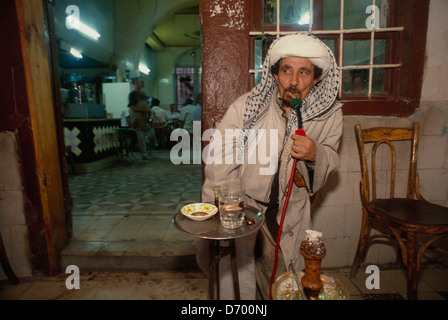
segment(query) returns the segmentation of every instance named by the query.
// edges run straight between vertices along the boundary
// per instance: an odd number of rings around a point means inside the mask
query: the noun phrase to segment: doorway
[[[81,268],[84,263],[80,256],[99,254],[116,257],[121,255],[129,260],[129,255],[164,254],[192,255],[191,238],[180,233],[171,222],[172,216],[185,204],[200,201],[200,191],[202,180],[202,166],[191,164],[172,165],[169,150],[152,150],[147,161],[142,160],[137,152],[127,163],[116,158],[110,167],[85,173],[72,173],[68,175],[68,185],[73,204],[71,214],[73,225],[73,235],[69,245],[62,254],[62,266],[76,264]],[[186,50],[173,45],[161,35],[175,24],[177,15],[182,20],[195,13],[198,19],[197,2],[196,7],[180,10],[160,23],[161,29],[156,28],[146,42],[145,50],[151,52],[145,57],[154,58],[161,66],[157,73],[159,78],[144,77],[145,89],[150,96],[161,100],[161,105],[169,106],[171,102],[179,103],[174,83],[168,83],[167,70],[173,71],[164,58],[157,57],[165,51],[172,55],[177,55]],[[195,58],[191,64],[182,66],[193,69],[193,92],[200,92],[200,77]],[[65,73],[71,75],[75,72],[81,73],[87,70],[80,68],[65,68]],[[119,265],[113,258],[107,268],[113,268]],[[153,38],[158,40],[157,46],[149,47]],[[103,65],[97,65],[96,69],[108,69]],[[90,57],[89,63],[101,62]],[[187,49],[196,53],[200,48]],[[109,72],[104,77],[115,76]],[[189,38],[182,34],[179,38]],[[169,35],[166,39],[173,39]],[[149,68],[155,71],[150,64]]]

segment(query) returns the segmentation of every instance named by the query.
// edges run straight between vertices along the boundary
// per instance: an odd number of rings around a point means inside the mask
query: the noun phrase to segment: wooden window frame
[[[344,94],[340,94],[339,99],[343,104],[344,115],[408,116],[414,113],[420,104],[421,93],[426,51],[426,37],[428,24],[429,0],[391,0],[390,8],[391,15],[389,24],[391,28],[403,28],[399,31],[375,32],[375,39],[389,39],[386,55],[390,64],[399,64],[399,67],[387,68],[385,83],[386,93],[372,93],[372,97],[364,97]],[[308,27],[299,27],[295,25],[287,25],[263,24],[263,11],[262,6],[263,0],[251,1],[250,13],[251,51],[250,64],[254,66],[254,55],[255,39],[259,38],[256,32],[261,30],[269,38],[274,38],[280,34],[303,31],[308,31]],[[313,0],[312,32],[320,39],[335,39],[335,56],[339,64],[339,48],[340,38],[338,34],[328,34],[316,30],[322,30],[323,12],[323,0]],[[358,39],[370,39],[370,33],[344,33],[343,40]],[[253,75],[250,80],[253,87],[254,83]]]

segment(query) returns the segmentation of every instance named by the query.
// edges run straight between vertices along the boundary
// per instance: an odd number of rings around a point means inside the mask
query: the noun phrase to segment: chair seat
[[[424,201],[404,198],[394,198],[390,199],[375,199],[369,203],[370,210],[372,208],[378,220],[386,219],[397,227],[399,227],[405,231],[413,231],[431,234],[440,234],[448,231],[448,208]]]

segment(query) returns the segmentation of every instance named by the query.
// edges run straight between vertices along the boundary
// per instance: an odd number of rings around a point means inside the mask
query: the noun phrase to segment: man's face
[[[294,98],[299,98],[303,100],[312,88],[318,81],[319,79],[314,80],[314,67],[308,59],[299,57],[288,57],[280,60],[278,74],[274,74],[274,77],[277,83],[278,89],[284,105],[289,106],[290,101]]]

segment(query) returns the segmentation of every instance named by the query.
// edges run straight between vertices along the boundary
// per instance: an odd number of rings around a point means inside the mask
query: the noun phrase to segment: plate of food
[[[203,221],[208,219],[214,215],[218,212],[218,208],[215,206],[211,204],[205,203],[194,203],[185,206],[181,208],[181,213],[191,219],[197,221]]]

